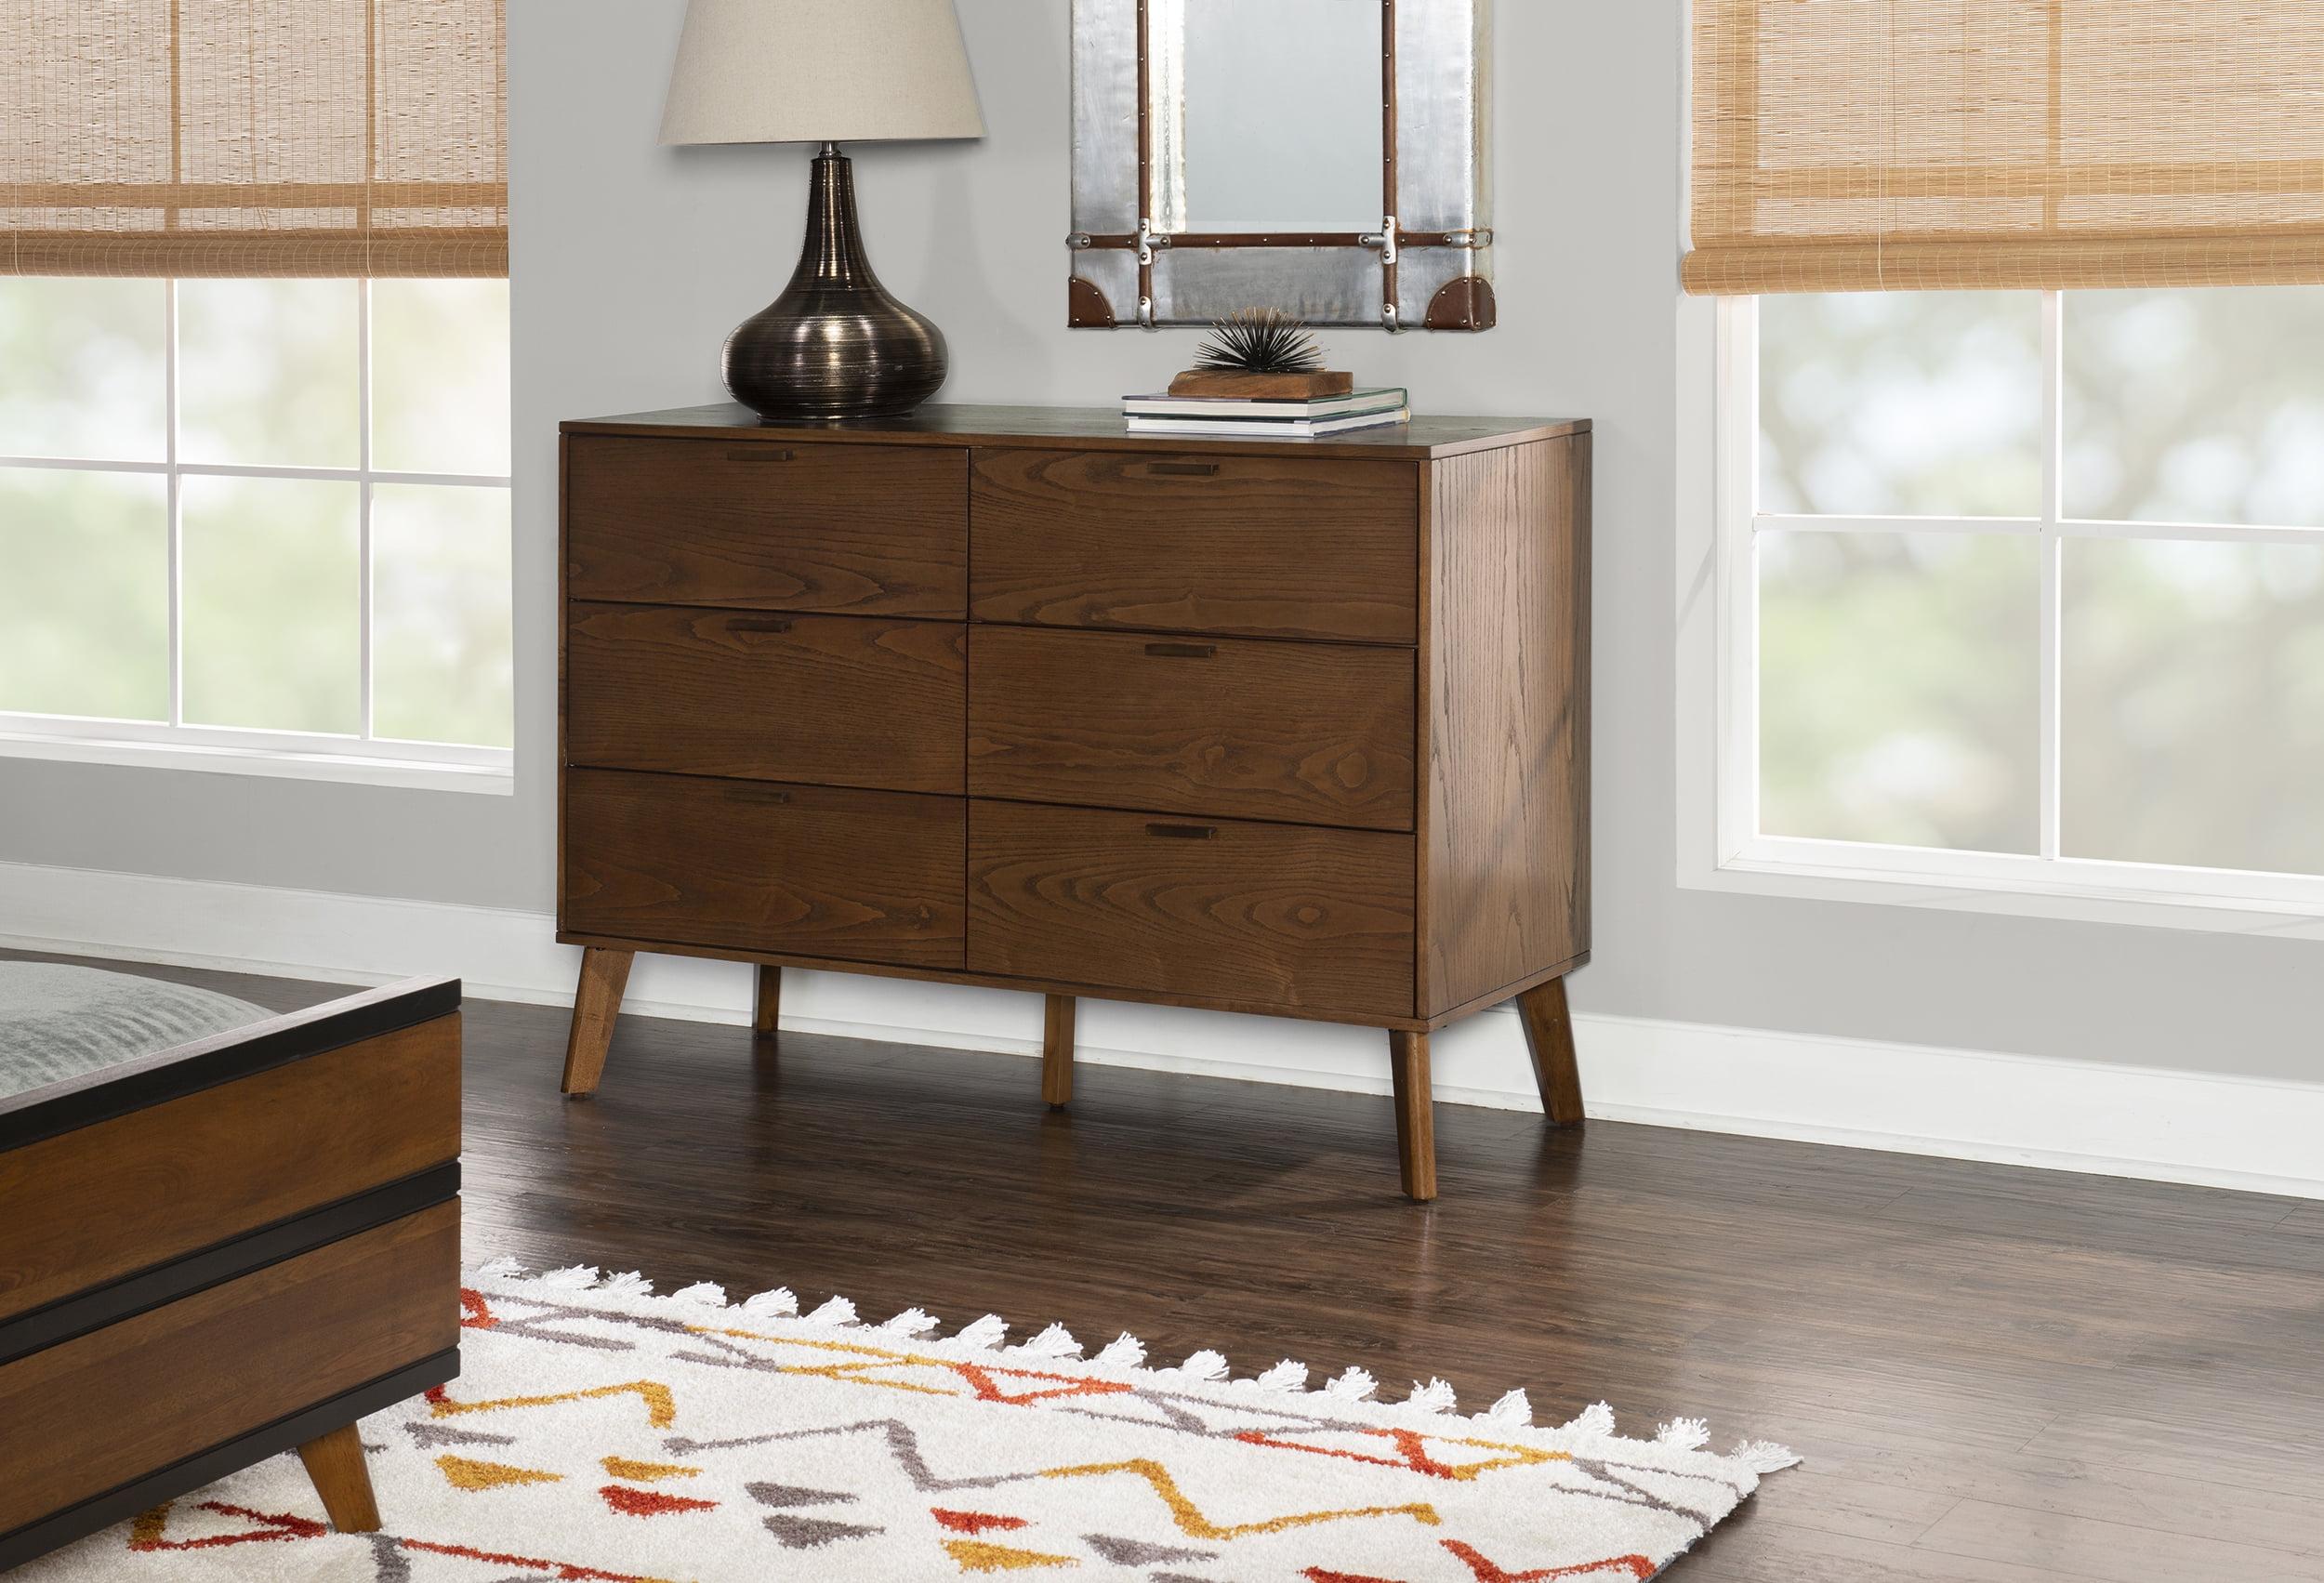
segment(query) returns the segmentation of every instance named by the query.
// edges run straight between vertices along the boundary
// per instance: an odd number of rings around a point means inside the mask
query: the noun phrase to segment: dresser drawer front
[[[829,615],[772,615],[693,608],[576,602],[568,626],[566,758],[575,765],[825,784],[878,789],[958,794],[964,787],[965,628],[954,623]]]
[[[568,439],[565,488],[567,592],[577,599],[960,618],[965,613],[967,550],[967,451],[839,444],[578,437]]]
[[[971,633],[969,789],[975,796],[1390,830],[1413,828],[1415,683],[1414,654],[1405,649],[1243,640],[1187,640],[1104,633],[980,626]]]
[[[973,460],[971,503],[975,545],[971,611],[979,619],[1027,624],[1413,643],[1417,634],[1418,469],[1406,463],[1263,456],[1213,456],[981,448]]]
[[[1201,1000],[1297,1009],[1353,1018],[1414,1015],[1414,842],[1412,837],[1373,832],[1186,820],[1173,817],[974,800],[970,803],[969,879],[971,970]]]
[[[561,930],[605,937],[923,967],[963,966],[965,802],[958,798],[577,769],[567,772],[564,789]]]

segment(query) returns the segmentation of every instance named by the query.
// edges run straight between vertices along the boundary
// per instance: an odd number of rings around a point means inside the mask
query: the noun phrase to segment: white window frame
[[[370,280],[359,280],[358,360],[359,455],[354,468],[311,468],[194,463],[180,458],[178,280],[165,282],[165,448],[164,460],[139,462],[0,455],[0,468],[161,476],[166,480],[168,607],[169,719],[147,721],[0,710],[0,757],[157,767],[505,795],[513,791],[513,752],[508,748],[380,739],[374,736],[372,508],[375,485],[405,484],[513,488],[510,476],[406,472],[375,468],[372,457],[372,307]],[[182,481],[190,476],[354,481],[359,488],[358,569],[361,723],[356,734],[212,727],[186,721],[182,695]]]
[[[2081,521],[2064,518],[2058,465],[2062,401],[2062,297],[2050,292],[2042,296],[2043,467],[2041,514],[2027,519],[1855,518],[1776,515],[1758,510],[1758,301],[1741,297],[1681,306],[1678,800],[1679,883],[1696,889],[2324,939],[2324,877],[2061,856],[2059,839],[2060,569],[2066,538],[2324,544],[2324,529]],[[2040,852],[2006,854],[1763,835],[1758,829],[1758,534],[1785,527],[1836,532],[2006,534],[2038,539],[2040,555]]]

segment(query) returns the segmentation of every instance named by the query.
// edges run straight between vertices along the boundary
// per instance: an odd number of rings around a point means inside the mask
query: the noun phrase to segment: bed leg
[[[382,1525],[356,1424],[350,1423],[298,1446],[298,1454],[334,1526],[338,1532],[348,1534],[377,1532]]]

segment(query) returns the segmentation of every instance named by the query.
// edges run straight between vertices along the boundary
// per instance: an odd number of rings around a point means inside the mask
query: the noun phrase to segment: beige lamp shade
[[[690,0],[659,138],[663,144],[976,139],[984,129],[953,0]]]

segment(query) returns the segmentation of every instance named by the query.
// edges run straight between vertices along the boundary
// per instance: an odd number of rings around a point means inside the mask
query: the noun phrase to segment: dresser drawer
[[[567,441],[565,499],[567,591],[572,598],[958,618],[964,614],[967,557],[967,451],[956,449],[572,436]]]
[[[960,624],[837,615],[775,615],[693,608],[575,602],[568,625],[566,757],[571,764],[955,794],[963,789],[964,629]]]
[[[963,961],[965,803],[959,798],[578,769],[566,772],[563,798],[561,930],[626,939],[916,966],[959,968]]]
[[[1013,623],[1413,643],[1417,634],[1418,469],[1409,464],[1284,456],[1216,456],[980,448],[972,460],[971,508],[976,547],[971,585],[971,613],[980,619]]]
[[[1192,640],[1092,632],[979,626],[970,635],[969,790],[977,796],[1392,830],[1413,828],[1415,664],[1408,649],[1243,640]]]
[[[1414,1015],[1415,838],[1386,833],[1216,822],[976,800],[970,802],[968,966],[973,970],[1354,1018]]]

